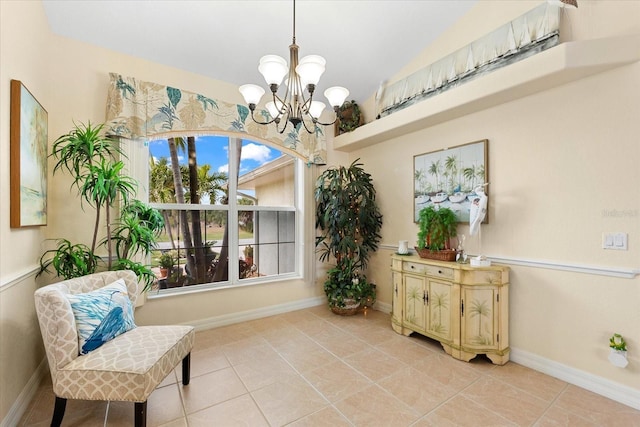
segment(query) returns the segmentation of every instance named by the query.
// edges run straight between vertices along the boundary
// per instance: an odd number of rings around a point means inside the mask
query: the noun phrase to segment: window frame
[[[222,205],[155,203],[149,203],[152,208],[174,210],[227,211],[227,225],[238,224],[238,211],[293,211],[295,216],[295,237],[294,247],[295,259],[293,272],[261,277],[240,279],[238,270],[239,264],[239,257],[229,257],[229,280],[219,282],[212,282],[154,291],[147,294],[149,299],[220,289],[225,289],[294,280],[303,280],[308,283],[310,279],[306,273],[311,270],[307,267],[313,264],[313,255],[304,256],[309,236],[313,237],[312,233],[307,233],[309,216],[305,214],[305,206],[308,210],[309,192],[305,189],[311,178],[303,160],[296,154],[255,138],[240,138],[236,136],[216,133],[211,136],[226,136],[229,141],[229,153],[234,152],[235,144],[241,144],[244,140],[264,145],[275,149],[293,158],[294,174],[293,184],[294,200],[293,206],[275,206],[241,205],[237,204],[237,197],[229,197],[227,204]],[[149,187],[148,180],[150,151],[148,141],[143,146],[145,152],[144,173],[137,173],[138,177],[144,176],[144,180],[139,181],[144,188],[139,188],[138,197],[142,195],[148,201]],[[229,156],[229,194],[237,194],[237,183],[235,171],[240,168],[234,156]],[[239,239],[238,226],[229,228],[229,253],[236,253],[239,249]],[[139,170],[142,161],[136,162]],[[140,158],[140,154],[136,153],[135,157]],[[129,149],[126,154],[132,153]]]

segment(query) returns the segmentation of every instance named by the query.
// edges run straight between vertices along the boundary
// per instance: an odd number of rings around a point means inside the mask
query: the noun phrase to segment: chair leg
[[[66,407],[67,399],[58,397],[56,396],[55,400],[54,411],[51,423],[51,427],[60,427],[65,411]]]
[[[182,382],[185,386],[189,384],[190,380],[190,353],[188,353],[184,358],[182,362]]]
[[[135,427],[146,427],[147,401],[143,402],[135,402],[134,412],[135,414],[134,422]]]

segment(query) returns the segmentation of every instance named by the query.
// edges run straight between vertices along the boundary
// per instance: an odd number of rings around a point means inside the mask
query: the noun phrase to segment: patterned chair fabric
[[[72,279],[42,287],[35,292],[36,309],[50,370],[56,402],[56,408],[52,425],[59,425],[64,414],[64,407],[67,399],[129,401],[136,402],[136,426],[146,426],[146,401],[157,386],[174,368],[179,362],[183,361],[183,385],[189,384],[189,362],[195,334],[193,326],[170,325],[166,326],[139,326],[118,336],[85,355],[79,355],[78,336],[74,315],[69,300],[64,295],[91,292],[122,278],[127,286],[129,298],[134,306],[138,295],[138,277],[131,271],[108,271]]]

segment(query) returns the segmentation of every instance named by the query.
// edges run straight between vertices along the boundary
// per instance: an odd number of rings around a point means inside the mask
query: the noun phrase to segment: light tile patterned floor
[[[201,332],[197,333],[192,359],[192,380],[189,386],[183,387],[180,382],[180,367],[165,380],[148,400],[148,425],[168,427],[303,426],[541,426],[640,426],[640,412],[629,407],[511,362],[503,366],[492,365],[485,357],[478,357],[469,363],[458,361],[445,354],[438,343],[419,336],[409,338],[398,335],[391,329],[389,315],[374,311],[351,317],[336,316],[323,306]],[[103,402],[69,401],[62,426],[103,426],[107,405]],[[21,422],[22,426],[49,426],[54,401],[50,380],[42,385]],[[107,426],[131,426],[133,422],[133,403],[112,402],[108,407]]]

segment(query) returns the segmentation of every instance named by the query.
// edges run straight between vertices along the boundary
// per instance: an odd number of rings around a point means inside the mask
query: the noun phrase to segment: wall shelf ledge
[[[366,124],[349,133],[336,136],[334,140],[334,150],[350,152],[477,112],[622,66],[640,61],[640,35],[627,36],[580,41],[566,42],[518,62],[509,65],[377,120]]]

